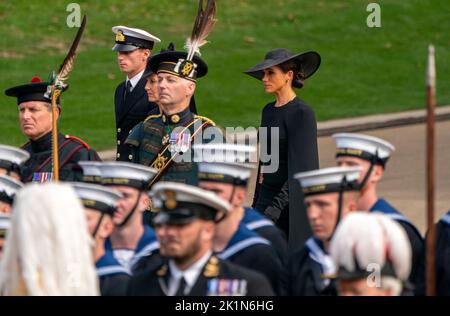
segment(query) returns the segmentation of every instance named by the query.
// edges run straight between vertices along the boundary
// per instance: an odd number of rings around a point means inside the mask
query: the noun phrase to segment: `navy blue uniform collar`
[[[130,271],[124,267],[120,265],[120,263],[116,260],[111,252],[107,250],[105,253],[95,264],[98,277],[102,277],[121,274],[130,275]]]
[[[244,224],[240,223],[235,233],[223,251],[218,254],[218,257],[222,259],[227,259],[247,248],[257,244],[261,244],[270,245],[270,242],[265,239],[261,237],[255,232],[247,228],[246,228]]]
[[[159,244],[157,240],[156,234],[155,234],[153,229],[147,225],[144,225],[144,232],[138,243],[138,244],[134,251],[135,252],[131,260],[131,267],[139,261],[139,259],[150,254],[159,250]],[[107,239],[105,245],[106,251],[112,251],[111,239]]]
[[[256,230],[263,227],[273,227],[274,223],[254,209],[247,206],[244,210],[244,215],[241,221],[241,223],[245,225],[248,229],[252,230]]]

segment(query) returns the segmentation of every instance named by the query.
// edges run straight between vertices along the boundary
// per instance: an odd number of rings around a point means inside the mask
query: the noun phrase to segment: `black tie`
[[[175,296],[185,296],[185,291],[186,285],[187,285],[185,280],[183,276],[180,279],[178,288],[175,294]]]
[[[124,101],[125,103],[128,96],[131,92],[132,85],[130,80],[128,80],[126,84],[126,88],[124,92]]]

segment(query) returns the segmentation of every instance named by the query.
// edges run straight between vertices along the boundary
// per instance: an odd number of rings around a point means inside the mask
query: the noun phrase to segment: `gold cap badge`
[[[116,35],[115,41],[118,42],[125,42],[125,37],[122,31],[118,31]]]
[[[172,191],[168,191],[166,192],[166,196],[165,207],[168,209],[174,209],[177,205],[177,201],[175,199],[175,193]]]

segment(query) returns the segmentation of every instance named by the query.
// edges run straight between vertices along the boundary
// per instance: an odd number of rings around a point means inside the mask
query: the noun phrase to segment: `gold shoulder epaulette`
[[[197,119],[201,119],[203,120],[212,126],[216,126],[216,123],[212,120],[206,117],[198,115],[194,115],[194,118]]]
[[[163,116],[160,114],[156,114],[154,115],[150,115],[143,121],[146,122],[149,120]]]

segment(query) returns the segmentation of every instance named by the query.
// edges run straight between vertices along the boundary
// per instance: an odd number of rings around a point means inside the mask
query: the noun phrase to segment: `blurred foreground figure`
[[[399,296],[405,292],[405,285],[411,270],[411,247],[406,233],[400,225],[387,216],[380,213],[366,213],[356,212],[348,215],[337,228],[336,232],[330,246],[330,253],[337,268],[338,290],[339,295],[372,296]]]
[[[14,207],[12,212],[11,225],[7,236],[0,273],[0,295],[39,295],[65,295],[69,296],[80,295],[99,295],[98,283],[90,246],[91,239],[86,228],[87,224],[83,208],[73,190],[69,185],[63,184],[49,183],[45,184],[29,184],[17,194]]]

